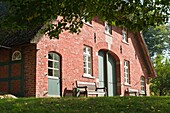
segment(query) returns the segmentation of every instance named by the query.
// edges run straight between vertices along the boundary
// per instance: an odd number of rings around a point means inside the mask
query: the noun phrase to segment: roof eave
[[[156,77],[156,73],[150,58],[148,50],[146,44],[142,35],[142,32],[137,32],[137,35],[139,40],[141,44],[142,50],[143,48],[144,55],[146,58],[147,61],[146,64],[147,62],[150,70],[150,74],[149,72],[148,76],[153,78]]]

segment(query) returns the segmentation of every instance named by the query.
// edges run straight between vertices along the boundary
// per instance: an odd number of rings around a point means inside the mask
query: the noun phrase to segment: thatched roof
[[[41,26],[36,27],[38,28],[33,29],[18,31],[13,32],[9,30],[4,30],[0,29],[0,45],[7,46],[11,46],[18,45],[26,43],[29,43],[30,41],[36,34],[39,30],[40,28],[41,30]],[[0,21],[2,21],[2,17],[4,17],[7,12],[7,8],[8,6],[6,2],[0,2]]]

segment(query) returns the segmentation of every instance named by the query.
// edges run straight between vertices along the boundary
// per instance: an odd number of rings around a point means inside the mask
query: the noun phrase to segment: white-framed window
[[[92,49],[90,47],[84,46],[84,74],[91,76],[92,74]]]
[[[124,83],[126,84],[130,84],[130,80],[129,69],[129,61],[126,61],[125,59],[124,64]]]
[[[92,25],[92,20],[88,20],[90,21],[86,21],[85,23],[91,25]]]
[[[127,31],[123,29],[122,32],[122,38],[123,42],[128,42]]]
[[[87,25],[92,26],[92,20],[87,20],[86,22],[84,18],[82,21]]]
[[[105,33],[108,34],[112,34],[112,30],[110,25],[109,25],[107,21],[105,23]]]
[[[22,55],[20,51],[14,51],[12,55],[12,61],[21,60],[22,59]]]
[[[146,90],[145,83],[145,77],[143,76],[141,76],[140,80],[141,90],[141,94],[145,94]]]
[[[60,77],[60,56],[56,53],[51,52],[49,53],[48,54],[48,76],[59,77]]]

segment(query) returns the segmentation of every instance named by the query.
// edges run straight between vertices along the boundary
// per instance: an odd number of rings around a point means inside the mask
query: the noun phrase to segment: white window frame
[[[111,35],[112,34],[112,30],[110,25],[109,25],[107,21],[105,21],[105,33]]]
[[[20,51],[14,51],[12,55],[12,61],[22,60],[20,59],[22,59],[22,55]]]
[[[84,61],[84,75],[82,76],[87,77],[92,77],[92,48],[87,46],[84,46],[84,53],[83,57]],[[89,66],[90,63],[90,68]],[[85,72],[85,70],[86,70],[86,71]],[[89,72],[89,70],[90,70],[90,71]]]
[[[125,85],[129,85],[130,83],[130,73],[129,69],[130,71],[129,66],[129,61],[125,60],[124,63],[124,83]]]
[[[55,54],[59,56],[59,60],[51,59],[49,59],[49,55],[48,58],[48,64],[50,60],[52,62],[53,62],[53,66],[51,67],[48,66],[48,76],[53,77],[58,77],[54,75],[56,74],[54,74],[57,69],[59,72],[58,78],[59,76],[60,78],[60,55],[56,53],[52,52],[49,52],[48,55],[50,54],[54,54],[53,55]],[[54,62],[59,63],[59,67],[57,68],[58,67],[54,67]],[[49,69],[53,71],[52,75],[49,75]],[[53,57],[54,59],[54,56]]]
[[[88,21],[85,21],[85,19],[83,19],[82,22],[87,25],[91,27],[93,27],[92,22],[92,20]]]
[[[141,90],[141,94],[145,94],[146,90],[145,81],[145,77],[143,76],[141,76],[140,80]]]
[[[128,43],[127,31],[123,29],[122,32],[122,41],[126,43]]]

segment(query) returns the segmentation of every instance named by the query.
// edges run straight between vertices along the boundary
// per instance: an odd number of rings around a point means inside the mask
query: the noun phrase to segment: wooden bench
[[[97,96],[102,95],[106,96],[106,88],[105,87],[101,88],[98,88],[96,85],[96,83],[86,82],[76,81],[77,94],[75,95],[80,96],[80,94],[85,94],[87,98],[89,95],[96,95]]]
[[[127,93],[131,96],[133,96],[134,93],[134,96],[138,96],[139,91],[136,89],[127,88]]]

